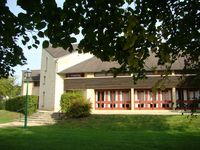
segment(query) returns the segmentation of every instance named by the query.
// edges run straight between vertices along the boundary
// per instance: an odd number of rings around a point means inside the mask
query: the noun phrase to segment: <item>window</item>
[[[44,76],[43,86],[44,84],[45,86],[46,80],[46,76]]]
[[[40,84],[40,82],[38,81],[34,81],[34,86],[38,87]]]
[[[46,65],[45,72],[47,72],[48,66],[48,57],[46,57],[46,64],[45,62]]]
[[[171,91],[169,90],[162,91],[160,90],[153,92],[152,90],[148,89],[145,89],[141,90],[135,90],[135,101],[134,108],[137,109],[142,109],[146,110],[151,109],[170,109],[172,105],[171,95]]]
[[[64,75],[67,77],[84,77],[84,73],[70,73],[68,74]]]
[[[131,109],[131,101],[130,90],[97,90],[95,91],[96,103],[96,109]]]
[[[145,95],[144,91],[139,91],[137,92],[138,94],[138,100],[144,100],[144,95]]]

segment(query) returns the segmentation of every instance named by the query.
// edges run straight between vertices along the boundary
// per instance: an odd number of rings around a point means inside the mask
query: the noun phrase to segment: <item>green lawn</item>
[[[20,114],[15,112],[12,112],[4,110],[0,110],[0,123],[5,123],[10,122],[16,119],[20,118]]]
[[[54,150],[116,150],[120,149],[129,150],[146,150],[150,149],[155,150],[196,150],[200,148],[200,116],[190,121],[186,116],[173,116],[131,115],[95,115],[82,119],[69,119],[55,125],[39,127],[28,127],[28,129],[18,128],[14,128],[0,129],[0,147],[6,150]]]

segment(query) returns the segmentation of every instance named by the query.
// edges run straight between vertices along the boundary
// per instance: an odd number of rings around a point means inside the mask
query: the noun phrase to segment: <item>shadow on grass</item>
[[[188,149],[192,150],[197,148],[199,144],[200,135],[200,131],[199,118],[190,123],[186,117],[187,116],[168,116],[134,115],[93,115],[87,118],[75,119],[67,119],[56,124],[51,126],[29,127],[27,129],[19,128],[14,128],[0,129],[0,146],[7,150],[11,149],[14,150],[20,149],[39,150],[46,149],[50,150],[57,149],[61,150],[68,149],[98,150],[125,149],[138,149],[142,150],[149,149],[162,149],[166,150],[181,149]]]
[[[69,118],[57,124],[59,126],[64,126],[68,128],[87,128],[94,129],[99,130],[97,129],[112,130],[128,130],[126,131],[133,130],[141,130],[146,131],[144,130],[151,131],[149,130],[156,131],[161,131],[159,130],[166,131],[174,130],[181,131],[187,131],[194,127],[196,125],[198,126],[197,122],[200,122],[200,118],[195,119],[191,121],[191,120],[186,117],[188,116],[173,116],[153,115],[92,115],[92,116],[85,118],[75,119],[71,119]]]

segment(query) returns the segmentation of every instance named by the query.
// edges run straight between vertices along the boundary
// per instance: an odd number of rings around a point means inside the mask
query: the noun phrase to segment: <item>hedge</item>
[[[69,108],[71,105],[73,101],[82,101],[83,97],[83,92],[81,91],[71,91],[64,93],[61,97],[60,105],[61,107],[61,111],[65,113],[67,113],[69,109]]]
[[[0,100],[0,110],[1,110],[5,109],[5,100]]]
[[[25,111],[25,106],[26,96],[21,96],[17,97],[6,100],[5,107],[6,110],[18,112],[24,113]],[[35,112],[36,112],[36,111],[38,107],[38,96],[29,95],[28,98],[28,115],[30,115]]]
[[[88,101],[85,100],[81,101],[76,101],[72,102],[71,107],[70,105],[68,113],[66,113],[66,115],[73,118],[77,118],[86,117],[90,115],[91,111],[91,103]]]
[[[91,109],[91,103],[89,101],[85,100],[83,96],[83,92],[81,91],[70,91],[72,92],[67,92],[62,95],[61,97],[61,101],[60,103],[61,107],[61,111],[65,113],[67,117],[79,118],[80,117],[85,117],[89,115],[90,115]]]

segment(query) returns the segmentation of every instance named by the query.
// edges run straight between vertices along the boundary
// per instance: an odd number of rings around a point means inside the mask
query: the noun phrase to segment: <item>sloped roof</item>
[[[40,70],[30,70],[32,71],[31,74],[31,80],[34,81],[40,81]]]
[[[166,68],[166,67],[161,65],[157,65],[158,63],[158,58],[157,56],[156,58],[154,53],[150,53],[150,55],[145,61],[145,70],[149,70],[149,71],[153,69],[151,68],[156,68],[156,70],[165,70]],[[180,58],[172,64],[171,70],[182,70],[184,67],[184,58]]]
[[[59,47],[57,48],[49,47],[45,49],[52,57],[57,58],[70,54],[71,53],[67,50],[69,49],[65,50],[63,48]],[[73,49],[77,49],[78,45],[76,44],[71,45],[73,46]]]
[[[64,70],[58,73],[76,73],[93,72],[98,72],[107,71],[111,68],[118,68],[121,66],[116,62],[103,62],[99,59],[95,57],[92,57],[92,58],[78,64]],[[145,70],[148,71],[152,71],[154,67],[157,70],[164,70],[166,69],[165,66],[159,66],[157,65],[158,59],[154,55],[150,55],[150,56],[145,62]],[[171,69],[174,70],[179,70],[183,69],[184,66],[183,59],[179,59],[172,65]]]
[[[103,62],[99,59],[95,57],[93,57],[85,61],[71,67],[60,72],[61,73],[72,73],[89,72],[95,72],[108,71],[109,69],[114,67],[118,68],[121,66],[116,62]]]

